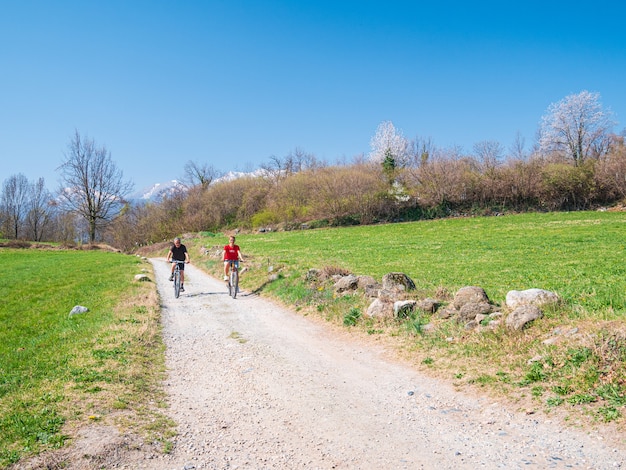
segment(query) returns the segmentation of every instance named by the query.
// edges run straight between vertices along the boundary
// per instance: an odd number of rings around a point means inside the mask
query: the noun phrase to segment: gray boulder
[[[511,309],[514,309],[523,305],[533,305],[540,307],[547,305],[559,303],[559,298],[556,293],[541,289],[533,288],[521,291],[513,290],[509,291],[506,296],[506,306]]]
[[[74,315],[79,314],[85,313],[89,311],[90,310],[86,307],[78,305],[75,305],[71,311],[70,310],[69,317],[70,317]]]
[[[358,280],[357,276],[351,274],[346,276],[342,276],[333,286],[335,292],[340,293],[347,291],[352,291],[358,289]]]
[[[386,290],[402,290],[406,291],[415,290],[416,288],[414,281],[410,277],[403,273],[396,272],[392,272],[384,275],[382,279],[382,288]]]
[[[371,276],[364,275],[360,275],[356,278],[358,279],[357,284],[358,284],[358,288],[365,290],[372,287],[375,288],[380,288],[380,284],[376,281],[376,279]]]
[[[491,306],[488,302],[484,302],[472,303],[467,303],[462,306],[458,312],[458,321],[462,323],[468,322],[476,319],[477,316],[489,314],[491,311]]]
[[[415,310],[417,302],[414,300],[406,300],[404,301],[396,301],[393,305],[394,316],[398,318],[408,318]]]
[[[459,311],[465,304],[472,303],[489,303],[489,299],[485,291],[481,287],[471,286],[467,286],[460,289],[456,294],[453,300],[453,306]]]
[[[385,301],[379,298],[377,298],[370,304],[365,314],[369,317],[380,317],[391,316],[393,313],[393,303]]]
[[[428,298],[418,301],[416,307],[421,310],[427,313],[435,313],[439,307],[440,303],[439,301],[434,299]]]
[[[509,328],[515,330],[521,330],[529,323],[537,319],[542,318],[543,314],[539,307],[532,305],[521,305],[513,310],[506,318],[505,325]]]

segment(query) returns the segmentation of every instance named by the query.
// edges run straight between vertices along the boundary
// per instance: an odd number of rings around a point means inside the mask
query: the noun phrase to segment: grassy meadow
[[[537,213],[492,217],[462,218],[383,225],[238,235],[237,240],[246,258],[248,270],[241,279],[244,288],[277,297],[306,315],[317,315],[376,340],[393,341],[403,356],[424,370],[453,381],[458,387],[477,386],[510,398],[525,410],[534,409],[549,413],[563,412],[573,422],[611,422],[624,424],[626,409],[626,212],[573,212],[569,213]],[[543,317],[521,332],[510,331],[505,328],[469,330],[455,321],[420,312],[406,319],[372,319],[363,315],[371,300],[360,294],[334,296],[330,279],[325,285],[305,280],[310,267],[329,272],[348,272],[375,277],[379,281],[388,272],[405,272],[417,285],[413,298],[435,297],[445,305],[460,287],[481,286],[494,304],[503,306],[507,291],[540,288],[556,292],[563,301],[558,307],[545,310]],[[221,240],[209,237],[185,241],[210,248],[209,253],[216,253]],[[219,273],[220,263],[208,258],[205,264],[209,272]]]
[[[539,288],[555,291],[580,315],[590,314],[594,317],[621,318],[626,311],[626,212],[575,212],[571,213],[526,214],[500,217],[461,218],[383,225],[242,235],[237,239],[244,253],[252,254],[257,263],[282,269],[286,273],[304,274],[308,268],[339,267],[356,274],[369,274],[380,280],[385,273],[404,272],[414,280],[419,290],[433,295],[440,287],[453,292],[464,286],[472,285],[484,288],[491,300],[497,303],[503,302],[508,291]]]
[[[62,446],[72,429],[90,422],[116,420],[117,424],[138,428],[144,425],[148,415],[152,421],[160,419],[157,411],[149,410],[145,403],[159,400],[158,380],[163,372],[163,347],[160,336],[158,303],[152,283],[134,281],[134,275],[152,269],[150,264],[137,257],[97,250],[23,249],[1,248],[0,255],[4,261],[0,269],[0,409],[0,469],[25,457]],[[68,313],[77,305],[88,307],[89,312],[72,316]]]
[[[316,315],[369,341],[384,342],[419,369],[453,382],[458,387],[474,387],[510,399],[525,411],[561,414],[575,426],[609,422],[626,430],[626,283],[625,250],[626,212],[577,212],[452,219],[372,226],[241,234],[237,238],[248,267],[241,280],[243,287],[281,300],[304,315]],[[160,333],[159,304],[154,283],[134,281],[134,274],[153,271],[151,265],[139,257],[99,250],[23,249],[0,248],[0,364],[0,469],[34,454],[63,446],[75,429],[96,422],[120,426],[168,449],[173,424],[159,411],[164,401],[159,385],[164,372],[164,348]],[[434,297],[446,304],[460,287],[471,285],[483,287],[494,304],[502,305],[509,289],[543,288],[557,292],[564,302],[522,331],[513,332],[503,328],[466,330],[462,324],[419,311],[406,319],[368,318],[363,314],[371,301],[362,294],[334,295],[330,278],[324,283],[306,281],[309,268],[374,276],[379,281],[387,272],[405,272],[417,285],[414,298]],[[195,265],[221,277],[220,248],[228,242],[225,234],[204,234],[184,237]],[[165,244],[146,249],[149,256],[165,256]],[[89,313],[68,316],[75,304],[89,307]],[[573,333],[554,336],[556,331]]]

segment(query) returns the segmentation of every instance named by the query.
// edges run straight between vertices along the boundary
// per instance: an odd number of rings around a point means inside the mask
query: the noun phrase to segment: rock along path
[[[170,266],[162,259],[152,259],[161,300],[168,373],[164,386],[169,398],[168,415],[179,424],[172,453],[126,463],[127,468],[174,469],[498,469],[626,468],[626,447],[623,440],[610,443],[599,434],[563,428],[541,416],[514,412],[491,399],[471,396],[456,391],[448,384],[433,380],[396,361],[380,346],[371,346],[245,291],[235,299],[229,297],[224,282],[213,279],[192,265],[186,266],[185,292],[176,300],[168,278]]]

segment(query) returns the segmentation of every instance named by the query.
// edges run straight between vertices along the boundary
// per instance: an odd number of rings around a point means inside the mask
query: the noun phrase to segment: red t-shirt
[[[224,247],[224,260],[238,260],[238,254],[240,250],[238,245],[233,245],[231,248],[230,244]]]

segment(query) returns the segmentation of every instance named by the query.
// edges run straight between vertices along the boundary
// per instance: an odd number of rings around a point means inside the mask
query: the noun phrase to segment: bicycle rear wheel
[[[175,298],[179,298],[180,292],[181,280],[180,271],[176,270],[174,274],[174,288]]]

